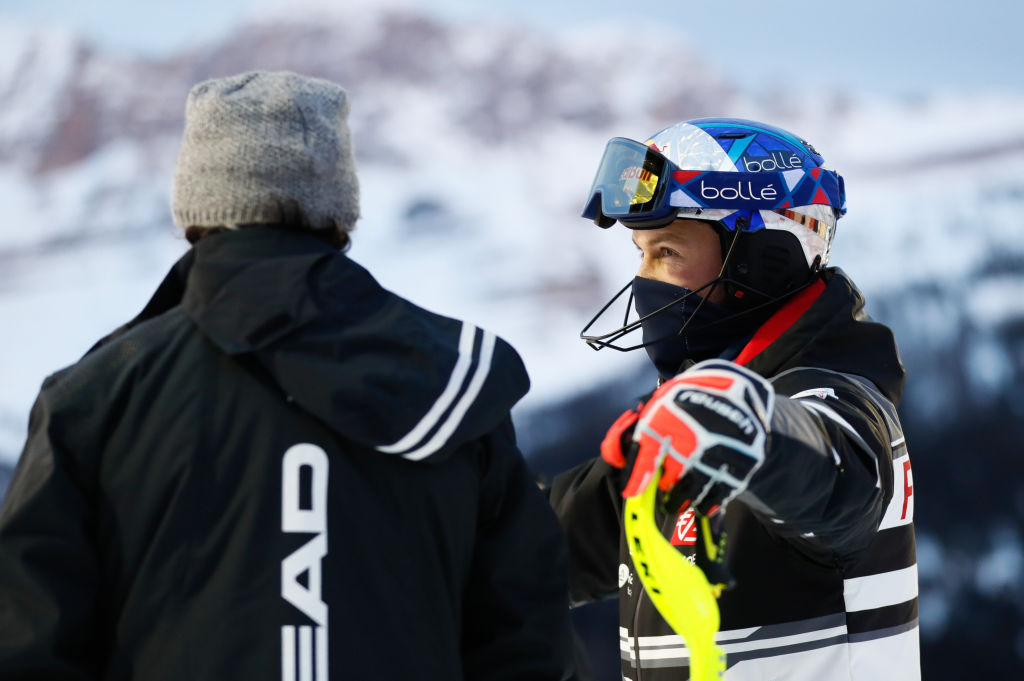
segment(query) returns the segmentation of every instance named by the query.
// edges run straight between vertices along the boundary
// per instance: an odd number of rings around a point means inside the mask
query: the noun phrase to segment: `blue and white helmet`
[[[844,183],[838,173],[824,169],[824,159],[808,142],[784,130],[765,124],[736,118],[704,118],[678,123],[655,134],[644,144],[664,155],[679,171],[739,173],[736,177],[765,173],[779,175],[786,191],[779,191],[780,199],[774,207],[754,210],[744,199],[758,187],[765,186],[740,180],[719,185],[693,183],[701,177],[695,174],[683,187],[673,190],[668,197],[669,205],[677,208],[677,216],[720,222],[728,229],[735,229],[737,218],[746,217],[744,231],[784,230],[796,236],[809,267],[821,268],[827,265],[837,219],[846,212]],[[722,193],[736,199],[736,206],[708,207],[711,198],[723,198]]]

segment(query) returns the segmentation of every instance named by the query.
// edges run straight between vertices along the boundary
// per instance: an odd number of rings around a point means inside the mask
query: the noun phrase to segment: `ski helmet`
[[[824,168],[824,160],[810,143],[778,127],[736,118],[703,118],[680,122],[662,130],[643,143],[621,137],[609,140],[582,215],[605,229],[618,221],[633,229],[650,229],[666,226],[679,217],[708,221],[720,234],[724,266],[722,276],[730,306],[744,308],[780,298],[806,284],[814,273],[827,264],[837,219],[846,212],[844,180],[837,172]]]

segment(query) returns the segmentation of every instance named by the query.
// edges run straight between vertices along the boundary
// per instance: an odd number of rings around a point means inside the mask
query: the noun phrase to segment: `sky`
[[[636,28],[637,41],[644,39],[645,27],[672,26],[732,80],[742,86],[766,89],[798,80],[800,85],[911,97],[936,90],[969,93],[998,90],[1024,93],[1024,80],[1014,71],[1024,58],[1018,32],[1024,23],[1024,4],[1015,0],[861,0],[851,3],[812,0],[722,0],[699,3],[686,0],[649,0],[643,4],[610,0],[398,0],[451,17],[498,19],[506,17],[553,32],[581,22],[607,19]],[[303,2],[277,0],[177,0],[173,2],[142,2],[131,0],[0,0],[0,18],[65,26],[116,52],[158,56],[218,37],[250,13],[268,4],[301,9]],[[392,0],[338,0],[348,3],[396,2]],[[629,49],[622,44],[608,49]]]

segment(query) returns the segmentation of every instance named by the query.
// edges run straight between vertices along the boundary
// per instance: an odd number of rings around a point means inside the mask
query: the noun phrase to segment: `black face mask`
[[[746,315],[737,315],[736,311],[703,299],[690,289],[651,279],[637,277],[633,279],[632,290],[636,311],[641,318],[671,304],[668,308],[641,322],[644,347],[661,377],[669,378],[678,373],[686,360],[698,361],[719,356],[732,346],[744,341],[756,330],[757,321]],[[710,288],[703,293],[710,294]]]

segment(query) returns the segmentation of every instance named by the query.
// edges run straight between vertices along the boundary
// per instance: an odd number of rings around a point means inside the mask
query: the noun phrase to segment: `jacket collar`
[[[86,354],[120,337],[136,326],[181,305],[197,325],[226,353],[237,354],[259,348],[315,319],[319,309],[307,290],[305,280],[307,272],[324,258],[343,257],[360,273],[364,271],[325,243],[310,235],[268,227],[254,227],[206,236],[192,247],[173,265],[141,312],[135,317],[98,341]],[[363,283],[374,280],[367,274]]]
[[[509,410],[526,393],[530,382],[517,352],[504,341],[472,325],[426,311],[382,288],[364,268],[313,236],[269,227],[248,227],[203,238],[175,264],[140,315],[98,343],[96,348],[126,334],[134,327],[178,307],[213,345],[269,380],[294,403],[349,440],[409,458],[442,458],[464,443],[493,431],[509,418]]]
[[[807,366],[858,375],[870,380],[895,404],[899,404],[903,392],[905,372],[892,331],[887,327],[871,319],[864,309],[865,301],[863,295],[849,277],[838,267],[823,271],[821,279],[794,296],[767,321],[741,351],[736,361],[765,376],[772,376],[792,368]]]
[[[327,307],[336,307],[345,301],[318,295],[326,283],[314,274],[330,265],[336,276],[348,280],[341,286],[355,298],[380,289],[362,268],[314,236],[272,227],[248,227],[205,237],[194,246],[195,256],[181,303],[185,312],[223,352],[234,355],[262,349],[321,317]]]

